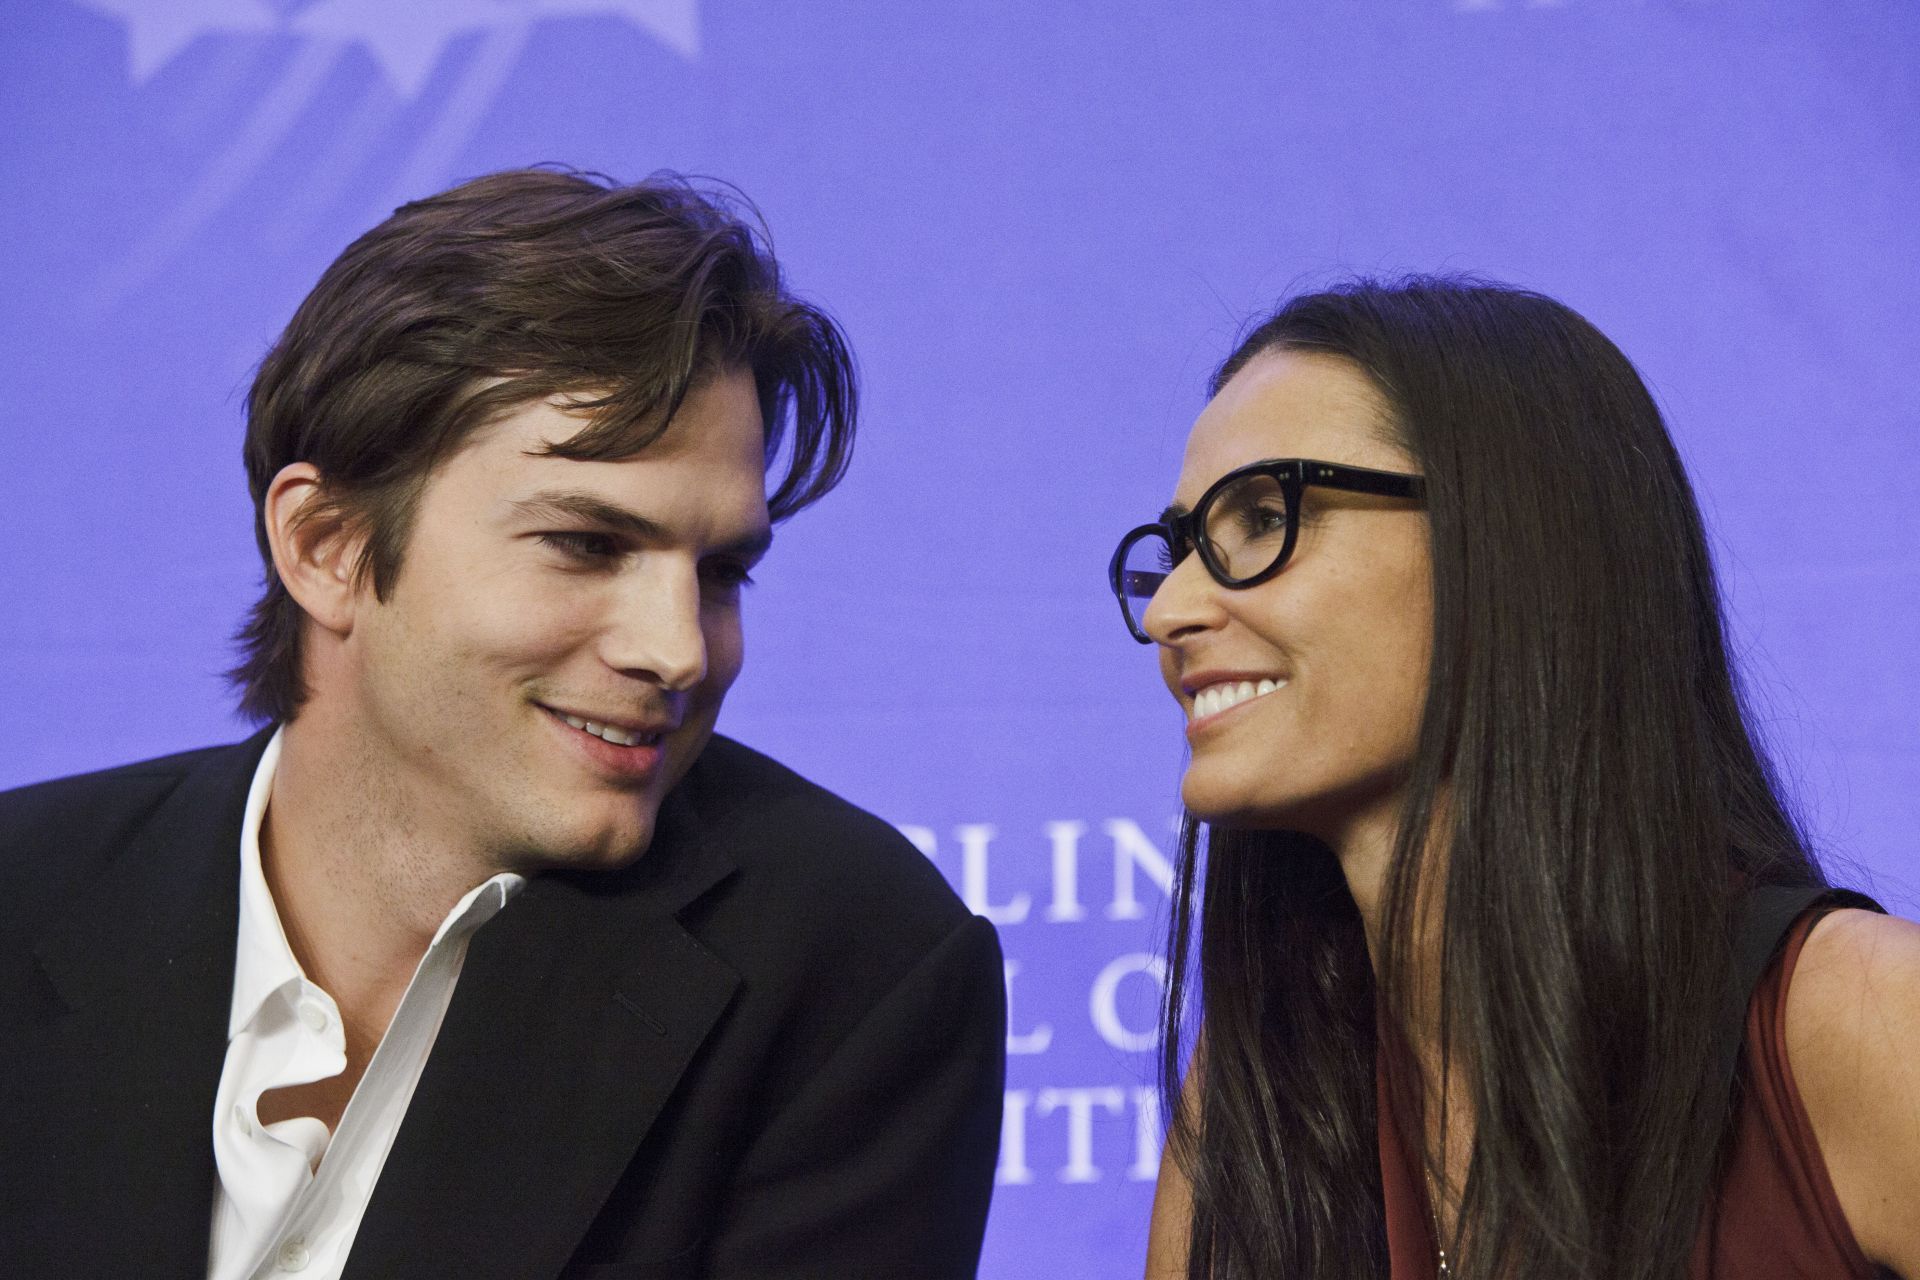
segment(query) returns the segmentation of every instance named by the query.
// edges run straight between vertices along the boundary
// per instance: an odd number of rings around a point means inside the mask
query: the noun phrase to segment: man
[[[949,1277],[974,1273],[990,1190],[1003,1076],[1004,998],[995,936],[894,831],[712,729],[742,659],[740,595],[777,522],[833,487],[851,450],[855,394],[850,361],[833,322],[788,294],[761,243],[720,204],[673,180],[615,188],[571,174],[527,170],[489,176],[401,209],[333,263],[263,364],[248,400],[246,458],[267,584],[242,638],[241,706],[268,725],[249,741],[0,794],[0,1274],[39,1277],[550,1277],[554,1276]]]

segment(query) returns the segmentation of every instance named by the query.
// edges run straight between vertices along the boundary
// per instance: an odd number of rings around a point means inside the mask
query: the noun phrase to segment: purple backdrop
[[[1245,317],[1293,286],[1343,270],[1472,269],[1543,289],[1583,309],[1641,364],[1665,404],[1709,510],[1741,648],[1793,786],[1823,843],[1894,904],[1912,911],[1920,808],[1920,571],[1913,355],[1920,341],[1919,9],[1901,0],[1400,0],[1369,5],[1248,0],[1206,6],[844,3],[782,6],[654,0],[0,0],[0,235],[10,266],[0,312],[0,786],[238,736],[218,673],[258,576],[238,456],[241,396],[252,366],[318,272],[350,238],[402,200],[490,168],[555,159],[634,178],[662,166],[731,178],[761,203],[796,281],[842,317],[861,355],[869,394],[863,449],[845,489],[787,530],[750,603],[751,660],[721,725],[904,826],[1001,932],[1014,970],[1007,1146],[982,1275],[1076,1280],[1138,1271],[1157,1147],[1149,1086],[1157,936],[1180,757],[1178,718],[1101,585],[1112,540],[1165,501],[1204,376]]]

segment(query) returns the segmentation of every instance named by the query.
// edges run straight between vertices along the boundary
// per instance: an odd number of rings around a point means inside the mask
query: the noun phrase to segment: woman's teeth
[[[1198,692],[1194,697],[1189,709],[1189,721],[1198,720],[1257,697],[1273,692],[1288,683],[1282,680],[1263,679],[1257,682],[1247,681],[1212,685]]]
[[[563,715],[562,719],[569,725],[614,744],[628,747],[644,744],[650,745],[657,742],[659,734],[636,734],[608,725],[603,725],[570,715]]]

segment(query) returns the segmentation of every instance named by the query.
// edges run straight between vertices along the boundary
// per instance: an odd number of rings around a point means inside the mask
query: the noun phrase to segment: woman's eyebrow
[[[1165,523],[1177,518],[1189,514],[1190,509],[1183,504],[1174,503],[1163,509],[1159,517],[1160,522]]]

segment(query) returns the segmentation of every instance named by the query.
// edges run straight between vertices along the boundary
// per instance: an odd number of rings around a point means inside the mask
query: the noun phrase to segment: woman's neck
[[[1360,916],[1370,959],[1377,979],[1380,973],[1386,930],[1397,922],[1388,921],[1391,874],[1404,817],[1404,797],[1396,795],[1386,801],[1351,815],[1322,837],[1334,852]],[[1413,936],[1402,943],[1401,957],[1414,971],[1432,969],[1429,958],[1438,956],[1449,840],[1444,799],[1433,807],[1420,859],[1420,879],[1410,925]]]
[[[1400,806],[1354,819],[1330,841],[1362,921],[1369,958],[1379,987],[1388,932],[1397,925],[1407,933],[1397,939],[1398,1007],[1390,1011],[1414,1076],[1429,1167],[1444,1174],[1444,1185],[1428,1185],[1441,1222],[1450,1229],[1472,1147],[1473,1119],[1465,1061],[1458,1044],[1442,1047],[1441,963],[1446,875],[1450,845],[1444,796],[1429,820],[1411,909],[1404,923],[1389,919],[1390,875],[1403,818]]]

